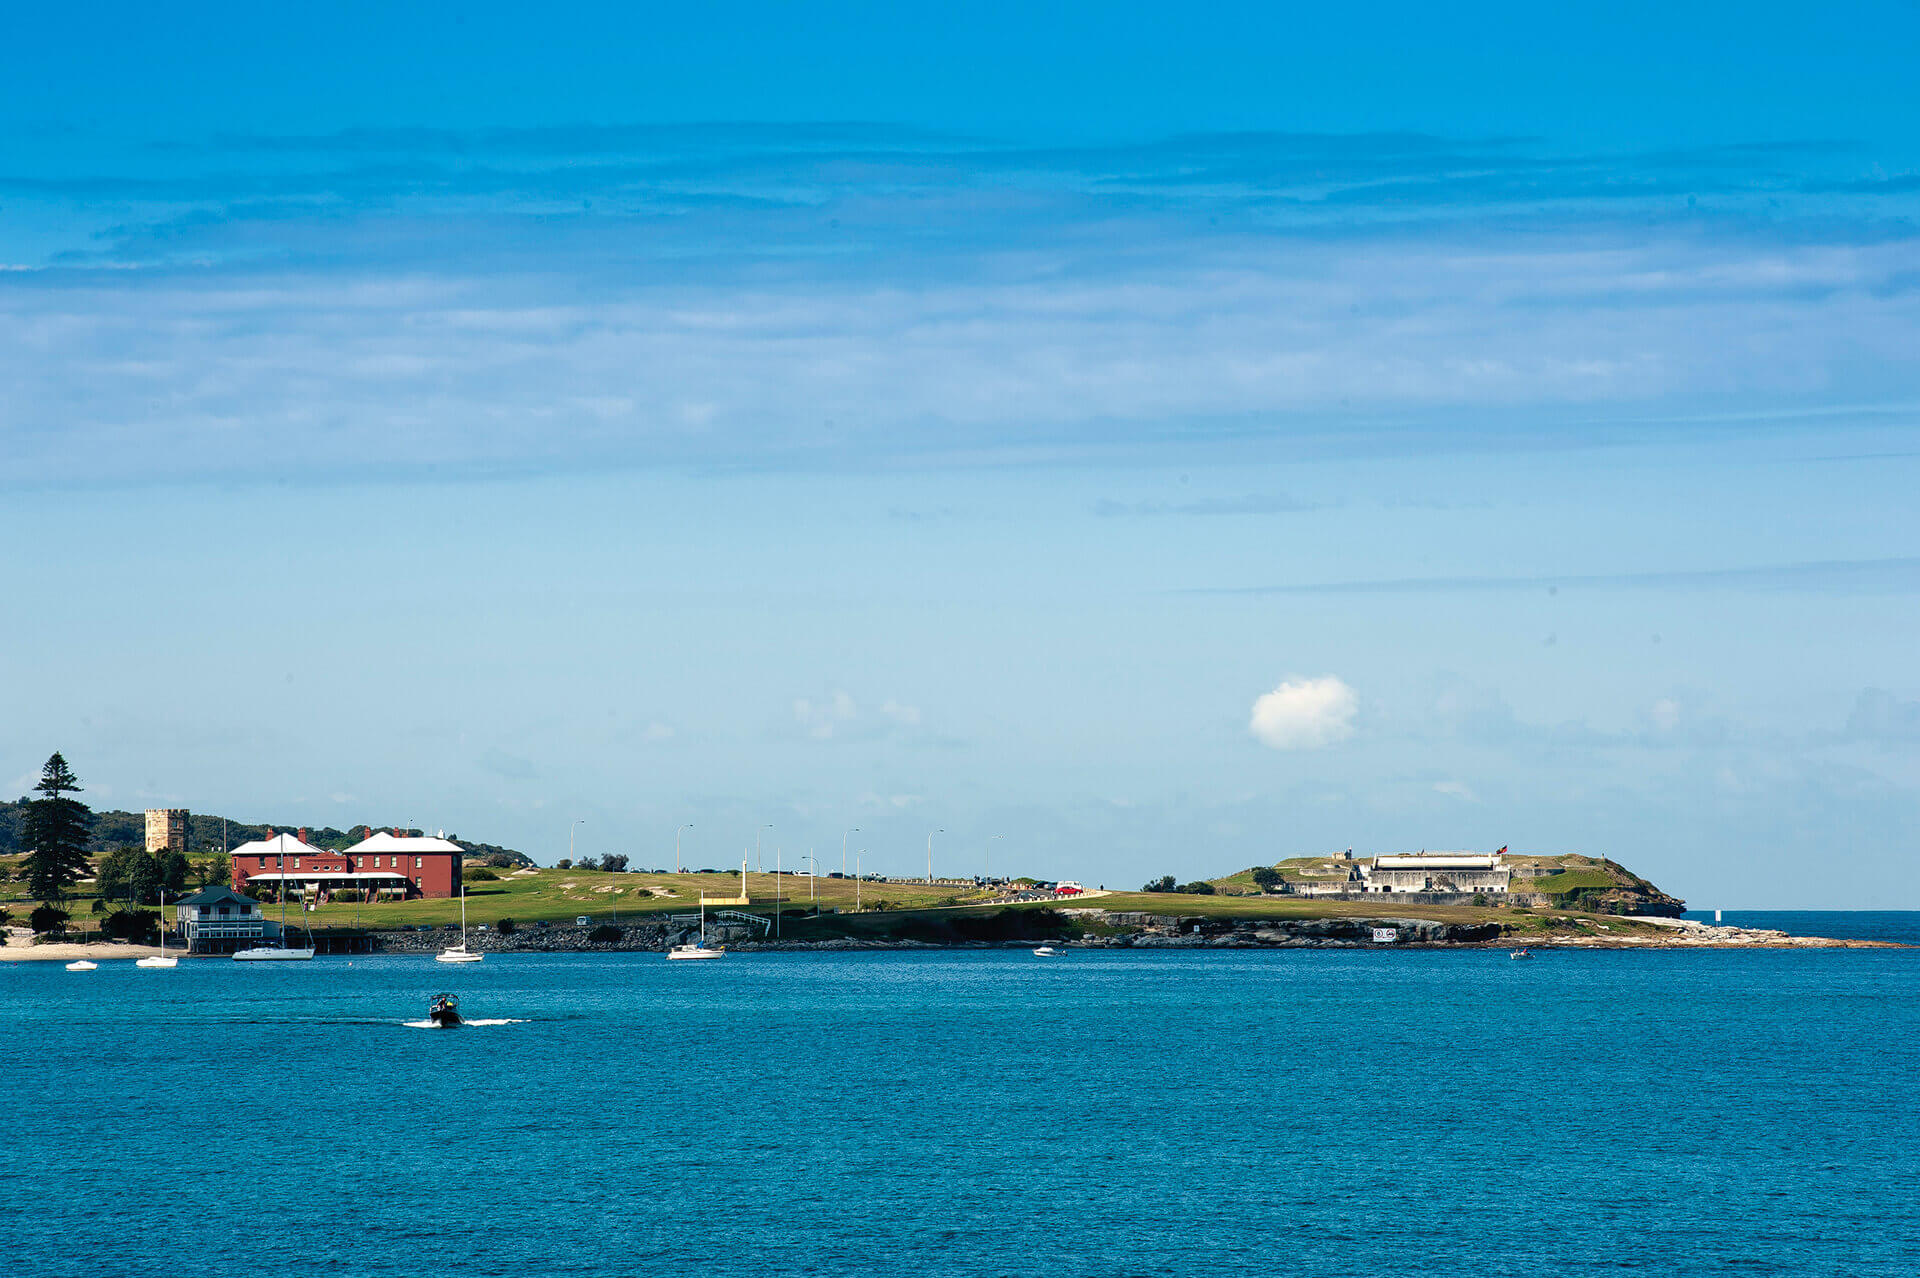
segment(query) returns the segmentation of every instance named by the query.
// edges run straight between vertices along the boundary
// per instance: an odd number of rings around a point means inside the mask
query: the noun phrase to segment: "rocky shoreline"
[[[1771,930],[1713,926],[1684,920],[1636,920],[1617,928],[1602,922],[1544,935],[1512,932],[1499,923],[1451,923],[1401,917],[1250,920],[1120,915],[1088,910],[1077,920],[1096,929],[1083,936],[968,941],[846,937],[806,939],[762,937],[758,929],[735,924],[707,928],[707,942],[740,952],[1026,949],[1046,940],[1057,946],[1086,949],[1438,948],[1631,949],[1758,948],[1902,948],[1897,943],[1797,936]],[[652,923],[582,927],[523,928],[509,934],[469,933],[469,948],[491,953],[661,952],[696,939],[697,928]],[[434,953],[452,942],[449,933],[373,933],[377,953]]]

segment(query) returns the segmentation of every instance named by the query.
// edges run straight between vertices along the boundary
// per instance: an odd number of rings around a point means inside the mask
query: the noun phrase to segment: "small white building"
[[[1507,893],[1513,873],[1501,853],[1482,854],[1469,852],[1422,852],[1379,856],[1362,865],[1361,874],[1365,891],[1379,893]]]

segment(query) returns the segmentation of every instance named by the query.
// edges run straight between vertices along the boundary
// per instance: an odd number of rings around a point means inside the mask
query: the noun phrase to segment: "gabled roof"
[[[249,905],[255,904],[250,899],[239,894],[224,885],[210,885],[190,895],[176,900],[173,904],[182,905],[209,905],[230,902],[238,902]]]
[[[384,831],[374,834],[349,848],[347,852],[352,854],[393,852],[414,854],[429,853],[458,853],[464,851],[459,845],[443,838],[398,836]]]
[[[282,833],[265,840],[250,841],[231,850],[230,856],[296,857],[325,854],[327,850],[318,848],[303,842],[293,834]]]

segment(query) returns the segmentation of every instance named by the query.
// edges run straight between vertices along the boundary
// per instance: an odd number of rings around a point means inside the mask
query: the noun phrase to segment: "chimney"
[[[298,832],[298,840],[304,844],[308,841],[308,831],[306,827],[301,827]]]

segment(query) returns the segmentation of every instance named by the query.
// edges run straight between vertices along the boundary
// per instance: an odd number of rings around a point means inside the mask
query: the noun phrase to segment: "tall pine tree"
[[[29,849],[21,871],[32,895],[43,902],[58,901],[68,888],[87,875],[90,865],[85,851],[93,818],[90,807],[67,796],[82,791],[77,779],[60,753],[56,751],[45,764],[40,782],[34,788],[41,797],[27,801],[20,840]]]

